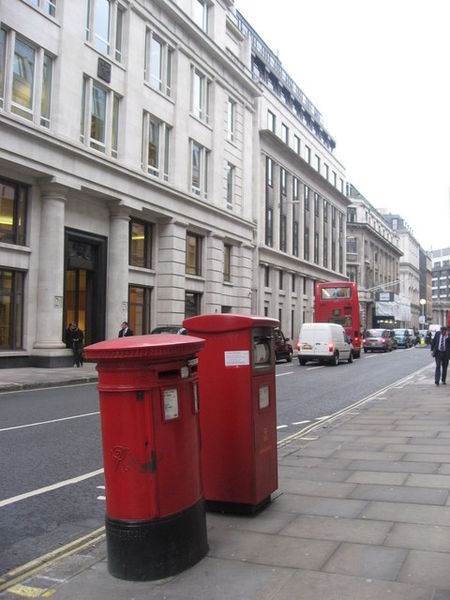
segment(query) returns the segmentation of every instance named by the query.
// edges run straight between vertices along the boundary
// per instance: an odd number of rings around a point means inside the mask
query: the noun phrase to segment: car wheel
[[[364,349],[364,353],[367,353],[368,351],[365,347]]]
[[[331,364],[334,366],[337,366],[339,363],[339,354],[337,351],[333,356],[331,360]]]
[[[384,351],[385,354],[388,350],[385,346]]]
[[[307,362],[305,359],[299,358],[299,364],[302,366],[306,365],[306,361]]]
[[[349,355],[348,362],[349,363],[353,363],[353,353],[351,350]]]
[[[293,354],[291,351],[287,356],[286,359],[288,363],[292,362]]]

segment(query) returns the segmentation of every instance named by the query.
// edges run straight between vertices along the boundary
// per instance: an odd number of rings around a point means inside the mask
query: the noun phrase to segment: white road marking
[[[105,471],[102,468],[95,471],[70,479],[63,481],[35,490],[21,494],[20,495],[3,500],[0,501],[0,508],[32,497],[70,485],[78,483],[101,474]]]
[[[293,374],[295,372],[284,372],[286,373],[282,373],[276,374],[276,377],[280,377],[281,376]]]
[[[106,496],[99,496],[98,495],[97,500],[104,501],[106,500]]]
[[[277,429],[283,429],[288,427],[288,425],[281,425],[277,426]]]
[[[49,424],[75,419],[82,418],[95,415],[99,415],[101,413],[98,411],[94,412],[77,415],[46,421],[41,422],[37,422],[29,424],[21,425],[5,428],[0,429],[0,432],[10,431],[13,430],[26,428]]]
[[[311,421],[309,420],[305,420],[303,421],[297,422],[293,422],[292,425],[299,425],[303,424],[308,423]]]
[[[317,417],[316,420],[319,421],[324,420],[330,418],[331,415],[325,415],[327,416]]]

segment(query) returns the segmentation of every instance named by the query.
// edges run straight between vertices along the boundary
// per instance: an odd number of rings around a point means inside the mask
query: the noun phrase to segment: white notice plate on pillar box
[[[236,351],[225,351],[225,367],[236,366],[247,366],[250,364],[249,351],[247,350],[240,350]]]
[[[171,420],[178,418],[179,414],[178,405],[178,393],[176,388],[172,389],[165,389],[163,393],[164,395],[164,418],[166,421]]]
[[[267,386],[261,386],[259,389],[259,408],[262,409],[267,408],[269,405],[269,386],[265,385]]]

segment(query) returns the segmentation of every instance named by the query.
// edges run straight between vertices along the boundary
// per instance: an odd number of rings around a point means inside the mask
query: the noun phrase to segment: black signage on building
[[[111,81],[111,64],[99,57],[98,60],[98,65],[97,76],[104,81],[108,83],[112,82]]]

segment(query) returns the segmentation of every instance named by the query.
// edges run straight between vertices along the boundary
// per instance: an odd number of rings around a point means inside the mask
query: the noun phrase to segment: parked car
[[[298,359],[300,365],[305,365],[307,361],[312,361],[327,362],[333,365],[337,365],[342,360],[346,360],[350,363],[353,363],[353,347],[350,339],[345,332],[341,325],[329,323],[304,323],[301,328],[297,345],[298,351]]]
[[[280,328],[275,328],[274,331],[275,355],[276,361],[284,359],[288,362],[291,362],[293,357],[293,348],[290,342],[290,339],[285,337],[283,333]]]
[[[398,347],[410,348],[413,344],[410,334],[408,329],[394,329],[393,331],[396,339]]]
[[[392,352],[392,338],[389,330],[381,329],[370,329],[366,331],[362,341],[364,353],[377,351],[388,352]]]
[[[387,329],[388,333],[391,339],[392,345],[392,350],[394,350],[398,349],[398,343],[393,330],[391,329]]]
[[[418,343],[419,339],[414,329],[408,329],[408,333],[409,332],[411,337],[412,345],[416,345]]]
[[[165,325],[163,326],[159,326],[155,328],[151,331],[151,334],[168,334],[187,335],[187,329],[179,325]]]

